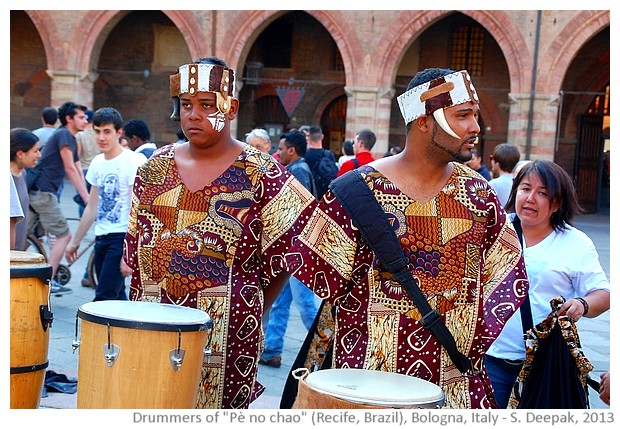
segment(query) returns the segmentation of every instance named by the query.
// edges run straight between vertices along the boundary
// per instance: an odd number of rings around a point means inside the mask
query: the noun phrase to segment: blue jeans
[[[97,236],[94,249],[95,255],[94,264],[98,279],[94,301],[111,300],[128,300],[125,290],[125,279],[120,270],[120,263],[123,253],[124,233],[111,233],[101,236]]]
[[[271,308],[269,314],[269,318],[265,334],[265,349],[262,355],[262,359],[267,360],[282,355],[284,344],[284,335],[286,331],[290,314],[291,303],[294,301],[300,313],[301,319],[307,330],[311,327],[318,310],[317,298],[313,291],[307,287],[292,275],[289,280],[280,293]]]
[[[517,361],[510,361],[492,356],[488,355],[485,355],[485,365],[494,391],[494,395],[499,408],[507,408],[514,384],[518,376],[522,366],[522,364]]]

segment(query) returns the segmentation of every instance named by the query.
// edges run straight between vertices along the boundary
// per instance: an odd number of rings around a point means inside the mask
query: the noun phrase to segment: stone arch
[[[95,69],[100,53],[100,49],[108,35],[119,21],[131,11],[88,11],[75,28],[80,29],[71,36],[69,43],[62,43],[58,35],[62,33],[56,26],[57,21],[50,14],[57,11],[26,11],[38,30],[40,34],[48,60],[48,69],[53,70],[74,70],[86,74]],[[194,11],[160,11],[172,21],[183,36],[191,54],[198,57],[206,42],[200,38],[202,30],[196,18]],[[71,46],[70,50],[66,45]]]
[[[75,31],[66,43],[60,36],[64,32],[55,25],[59,21],[51,14],[56,11],[27,11],[41,35],[48,60],[48,70],[72,70],[85,75],[90,72],[93,62],[98,54],[96,47],[100,45],[113,26],[109,25],[111,21],[119,20],[125,13],[117,11],[90,11],[85,14],[78,25],[73,26],[80,31]]]
[[[248,11],[238,14],[230,25],[222,40],[230,40],[229,49],[223,54],[228,60],[230,66],[239,70],[244,63],[252,44],[258,36],[259,32],[276,19],[289,11],[277,11],[263,10],[261,11]],[[347,19],[342,15],[342,11],[322,11],[305,11],[319,22],[332,37],[342,57],[347,80],[356,74],[353,65],[362,60],[353,53],[362,52],[358,39],[350,36],[353,32],[351,28],[347,28]]]
[[[46,62],[48,66],[48,69],[52,69],[56,59],[54,46],[58,45],[53,43],[53,39],[52,35],[58,34],[58,32],[55,19],[46,16],[50,11],[44,11],[24,10],[33,23],[39,34],[39,36],[43,45],[46,57]]]
[[[336,99],[346,93],[342,88],[334,88],[327,92],[326,92],[318,102],[313,113],[313,123],[320,123],[321,116],[327,107]]]
[[[392,87],[401,60],[409,44],[417,38],[427,27],[454,11],[446,11],[432,10],[430,11],[411,11],[402,13],[386,33],[372,54],[373,64],[377,71],[368,75],[381,77],[378,86]],[[473,11],[457,11],[470,17],[479,23],[491,34],[502,51],[507,65],[510,78],[512,92],[530,91],[525,87],[529,82],[525,72],[531,69],[532,60],[529,54],[529,50],[518,27],[506,12],[495,10],[491,11],[481,10]]]
[[[195,11],[189,10],[182,10],[178,11],[168,10],[162,10],[161,12],[168,17],[177,28],[182,35],[186,43],[192,59],[196,59],[205,56],[205,46],[209,46],[212,44],[208,42],[204,29],[201,24],[197,19],[197,15]],[[211,49],[214,53],[216,51],[211,45]]]
[[[604,28],[610,25],[610,10],[598,11],[586,10],[580,12],[569,22],[565,25],[562,30],[553,41],[541,59],[540,64],[545,64],[546,73],[540,74],[537,85],[537,92],[558,94],[563,84],[566,73],[570,65],[581,48],[588,40]]]

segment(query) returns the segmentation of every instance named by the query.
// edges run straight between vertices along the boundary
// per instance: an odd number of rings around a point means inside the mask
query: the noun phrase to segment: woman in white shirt
[[[567,300],[558,312],[576,320],[585,317],[593,318],[610,309],[610,295],[609,282],[599,262],[598,254],[592,241],[586,234],[570,225],[574,217],[581,212],[571,178],[559,165],[551,161],[537,160],[526,164],[515,178],[506,208],[506,212],[515,212],[523,231],[522,244],[527,273],[530,284],[529,293],[533,324],[537,324],[547,317],[551,311],[550,302],[553,297],[562,296]],[[513,387],[525,357],[521,312],[516,312],[509,320],[500,335],[487,352],[485,362],[495,393],[495,398],[500,408],[506,408]]]

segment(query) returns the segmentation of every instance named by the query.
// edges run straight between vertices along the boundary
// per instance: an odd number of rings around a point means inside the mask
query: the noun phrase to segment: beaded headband
[[[415,87],[400,95],[397,99],[400,109],[406,125],[424,114],[429,116],[437,110],[465,103],[470,101],[478,103],[479,99],[470,77],[467,71],[463,70],[448,75],[439,77]]]

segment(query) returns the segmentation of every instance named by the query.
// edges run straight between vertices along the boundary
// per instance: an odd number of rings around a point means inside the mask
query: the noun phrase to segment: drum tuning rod
[[[78,322],[79,318],[78,313],[76,313],[75,326],[75,337],[73,341],[72,342],[72,352],[74,355],[77,349],[78,349],[80,345],[80,341],[78,339]]]

